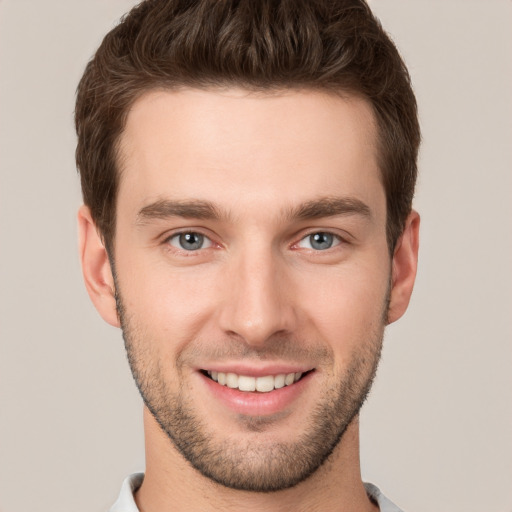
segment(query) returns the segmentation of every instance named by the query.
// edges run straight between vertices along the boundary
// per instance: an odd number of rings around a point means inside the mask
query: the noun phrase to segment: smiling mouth
[[[245,392],[256,392],[267,393],[293,384],[301,379],[313,371],[300,372],[256,377],[206,370],[202,370],[201,373],[212,380],[223,386]]]

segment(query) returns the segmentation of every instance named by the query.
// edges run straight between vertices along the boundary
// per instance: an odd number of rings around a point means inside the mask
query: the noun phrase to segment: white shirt
[[[133,494],[141,485],[144,478],[144,473],[134,473],[125,479],[122,485],[120,494],[117,500],[112,507],[109,512],[140,512],[136,505]],[[403,511],[386,498],[377,487],[369,483],[364,483],[365,488],[368,495],[379,507],[381,512],[403,512]]]

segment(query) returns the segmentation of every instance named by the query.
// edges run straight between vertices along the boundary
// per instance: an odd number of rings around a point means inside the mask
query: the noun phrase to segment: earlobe
[[[115,327],[120,327],[116,306],[114,281],[107,251],[104,246],[100,235],[92,218],[89,208],[84,205],[79,209],[78,216],[79,252],[85,285],[89,295],[94,305],[104,320]]]
[[[416,274],[418,258],[420,217],[418,213],[413,210],[408,216],[403,233],[397,243],[394,253],[393,259],[391,291],[390,303],[388,313],[388,324],[392,323],[399,319],[405,312],[408,306],[414,285]]]

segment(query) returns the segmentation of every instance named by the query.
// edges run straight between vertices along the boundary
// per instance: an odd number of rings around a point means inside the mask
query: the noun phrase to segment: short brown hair
[[[368,100],[372,106],[378,125],[378,159],[387,200],[387,237],[390,250],[394,249],[411,209],[417,172],[417,156],[420,139],[416,102],[407,70],[396,48],[363,0],[146,0],[131,10],[112,31],[107,34],[92,60],[88,64],[78,87],[75,120],[78,137],[76,160],[80,174],[84,203],[88,205],[108,251],[112,254],[115,231],[116,195],[118,187],[117,144],[131,104],[143,93],[156,88],[237,86],[260,91],[296,88],[331,91],[358,95]]]

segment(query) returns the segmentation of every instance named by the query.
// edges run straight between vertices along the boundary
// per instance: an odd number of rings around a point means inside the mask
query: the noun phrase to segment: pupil
[[[310,239],[311,245],[314,249],[323,250],[327,249],[331,247],[333,242],[333,235],[328,233],[316,233],[311,235]]]
[[[183,248],[187,250],[191,250],[200,249],[203,244],[203,236],[197,233],[187,233],[180,235],[180,244]]]

